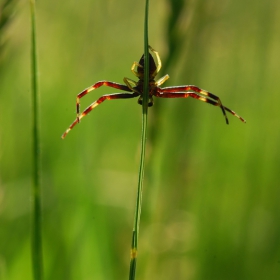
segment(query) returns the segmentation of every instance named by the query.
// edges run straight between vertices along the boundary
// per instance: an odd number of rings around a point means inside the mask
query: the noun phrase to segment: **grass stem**
[[[148,107],[149,85],[149,55],[148,32],[148,18],[149,4],[149,0],[146,0],[145,12],[144,25],[144,87],[142,109],[142,123],[141,146],[140,165],[139,170],[138,185],[136,203],[134,222],[132,237],[131,252],[130,270],[129,275],[129,280],[134,280],[136,275],[136,269],[138,246],[138,242],[140,222],[142,203],[143,184],[144,178],[144,170],[145,156],[147,133],[147,119]]]
[[[37,65],[36,44],[36,27],[35,4],[35,0],[30,0],[31,26],[31,78],[32,100],[32,114],[32,132],[33,144],[32,148],[33,152],[33,183],[32,190],[33,210],[32,233],[32,254],[33,276],[35,280],[43,280],[43,268],[42,245],[41,222],[41,201],[40,180],[40,167],[39,126],[38,93],[38,69]]]

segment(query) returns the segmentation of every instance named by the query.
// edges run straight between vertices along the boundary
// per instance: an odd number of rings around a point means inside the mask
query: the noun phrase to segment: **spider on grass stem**
[[[132,73],[139,79],[137,82],[125,77],[123,80],[125,85],[104,80],[98,82],[87,88],[77,95],[76,106],[77,118],[62,135],[62,139],[64,139],[71,129],[80,122],[80,120],[96,107],[106,100],[131,98],[138,97],[138,102],[141,106],[143,99],[144,73],[144,54],[138,63],[134,62],[131,68]],[[219,97],[211,93],[196,86],[192,85],[173,86],[161,88],[160,86],[170,77],[166,75],[155,81],[156,76],[160,70],[162,65],[158,52],[149,46],[149,50],[155,55],[157,63],[156,64],[153,57],[149,52],[149,94],[148,105],[149,107],[153,106],[153,96],[161,98],[186,98],[191,97],[198,100],[220,107],[228,125],[229,123],[226,113],[226,110],[246,124],[246,121],[229,108],[223,106]],[[89,106],[80,114],[80,99],[91,91],[102,86],[106,86],[125,91],[125,93],[116,93],[103,95]]]

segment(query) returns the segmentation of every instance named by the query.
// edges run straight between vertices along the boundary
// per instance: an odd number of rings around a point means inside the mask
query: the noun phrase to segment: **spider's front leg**
[[[206,97],[200,95],[196,93],[190,91],[188,92],[182,92],[174,91],[174,88],[182,88],[180,87],[169,87],[167,88],[158,88],[158,90],[155,95],[156,96],[162,98],[186,98],[190,97],[204,102],[208,103],[212,105],[221,107],[221,105],[218,101],[210,99]],[[241,120],[242,122],[246,123],[246,121],[232,110],[222,105],[222,109],[229,112],[230,113]],[[228,125],[228,121],[226,116],[227,123]]]
[[[195,94],[196,98],[190,95],[188,95],[199,100],[210,103],[213,105],[214,105],[212,102],[210,102],[211,100],[212,99],[216,101],[215,104],[215,106],[219,106],[220,107],[225,118],[227,124],[229,124],[229,122],[226,114],[225,107],[223,106],[221,101],[219,97],[205,90],[199,88],[199,87],[192,85],[187,85],[183,86],[175,86],[171,87],[159,88],[159,92],[166,93],[176,93],[180,92],[193,91],[202,95],[209,97],[210,99],[204,97],[198,98],[199,96],[200,95]]]
[[[77,95],[76,102],[76,108],[77,118],[77,122],[79,122],[80,104],[80,99],[91,91],[96,89],[102,86],[106,86],[122,90],[131,92],[132,91],[128,86],[117,83],[104,80],[105,81],[100,81],[89,87],[84,90]]]
[[[61,138],[64,139],[68,133],[72,130],[74,126],[79,123],[82,118],[84,117],[91,111],[96,107],[106,100],[121,99],[133,98],[138,96],[140,95],[136,92],[132,92],[134,93],[121,93],[104,95],[94,102],[83,111],[75,120],[63,134]]]

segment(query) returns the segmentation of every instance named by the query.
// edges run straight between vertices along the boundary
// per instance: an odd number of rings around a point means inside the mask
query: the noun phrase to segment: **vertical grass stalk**
[[[40,157],[39,136],[38,91],[38,70],[37,66],[36,43],[36,27],[35,4],[35,0],[30,0],[31,28],[31,78],[32,100],[32,133],[33,143],[32,147],[33,153],[33,183],[32,190],[33,210],[32,233],[32,254],[33,276],[34,280],[43,280],[43,269],[42,246],[41,221],[41,214],[40,173]]]
[[[147,131],[147,120],[148,106],[149,84],[149,55],[148,32],[148,18],[149,4],[149,0],[146,0],[145,10],[144,27],[144,89],[143,93],[142,114],[142,124],[141,145],[140,166],[139,168],[138,185],[136,203],[133,231],[132,235],[131,254],[130,269],[129,276],[129,280],[134,280],[136,275],[137,254],[138,250],[138,242],[140,222],[142,202],[142,198],[144,175],[145,151],[146,147]]]

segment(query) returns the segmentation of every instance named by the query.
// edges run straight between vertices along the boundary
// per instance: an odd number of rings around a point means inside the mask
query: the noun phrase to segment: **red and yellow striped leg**
[[[75,119],[75,120],[63,134],[61,137],[63,140],[66,136],[78,122],[78,118]]]
[[[237,114],[232,110],[224,106],[224,109],[239,119],[243,122],[246,123],[246,120],[242,118],[242,117]]]
[[[139,96],[139,94],[137,93],[119,93],[117,94],[110,94],[101,96],[98,100],[94,102],[83,111],[77,118],[69,127],[63,134],[61,138],[64,139],[68,133],[72,130],[75,125],[79,123],[81,119],[85,116],[96,107],[100,104],[106,100],[120,99],[133,98]]]
[[[87,88],[77,95],[76,102],[76,103],[77,121],[79,122],[80,103],[80,99],[91,91],[96,89],[102,86],[106,86],[122,90],[131,92],[131,89],[125,85],[124,85],[117,83],[104,80],[105,81],[100,81],[91,86]]]
[[[172,92],[170,93],[158,93],[154,96],[165,98],[186,98],[191,97],[198,100],[208,103],[215,106],[221,106],[218,102],[199,95],[195,93],[191,92],[186,92],[188,93],[182,92]],[[228,111],[229,112],[236,117],[239,118],[242,122],[246,123],[246,120],[245,120],[230,109],[224,106],[223,105],[224,110]]]
[[[229,124],[229,122],[224,108],[219,97],[205,90],[201,89],[196,86],[192,85],[185,85],[183,86],[178,86],[161,88],[160,91],[161,92],[170,93],[175,92],[190,91],[190,90],[206,96],[213,99],[217,101],[218,105],[214,105],[220,107],[226,120],[226,123]],[[209,100],[208,98],[207,100]],[[209,101],[208,103],[210,103]]]

